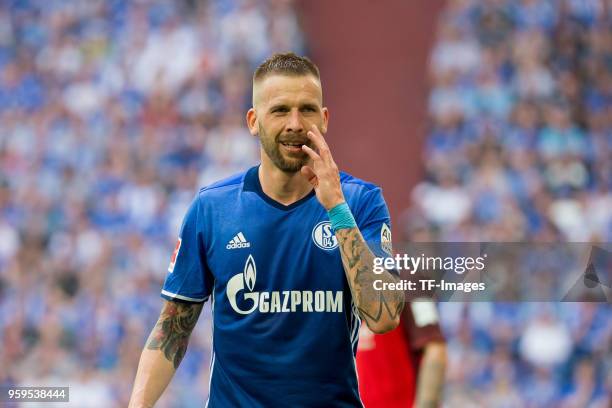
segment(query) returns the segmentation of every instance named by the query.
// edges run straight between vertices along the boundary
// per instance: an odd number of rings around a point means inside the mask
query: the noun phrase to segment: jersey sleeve
[[[168,273],[160,295],[167,300],[201,303],[207,300],[212,290],[213,281],[212,276],[207,266],[205,251],[200,200],[199,196],[196,196],[186,213],[180,231],[179,236],[168,267]]]
[[[380,188],[374,188],[362,194],[361,205],[354,215],[362,236],[376,257],[387,257],[392,256],[391,227],[390,217],[388,209]]]
[[[422,349],[430,342],[445,342],[439,323],[439,318],[436,305],[432,300],[426,299],[419,299],[414,301],[406,303],[401,316],[401,324],[408,340],[411,349],[416,351]]]

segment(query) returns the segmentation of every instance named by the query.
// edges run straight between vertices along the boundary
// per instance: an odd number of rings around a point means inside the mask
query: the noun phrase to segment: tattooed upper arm
[[[146,343],[147,348],[153,350],[161,350],[166,358],[171,361],[176,369],[185,355],[189,338],[203,307],[203,303],[182,303],[169,301],[165,301],[159,318]]]

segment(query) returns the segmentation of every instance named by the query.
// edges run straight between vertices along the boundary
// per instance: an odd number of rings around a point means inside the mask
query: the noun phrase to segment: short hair
[[[320,76],[318,67],[308,58],[303,56],[299,56],[292,52],[285,53],[276,53],[267,59],[260,65],[256,69],[253,76],[253,83],[257,82],[263,79],[270,74],[277,74],[293,76],[311,75],[320,81]]]

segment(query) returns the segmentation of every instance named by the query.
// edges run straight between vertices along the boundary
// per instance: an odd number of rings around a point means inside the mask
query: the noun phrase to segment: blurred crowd
[[[612,235],[612,2],[604,0],[449,0],[441,16],[430,61],[432,88],[428,103],[430,122],[424,155],[426,178],[412,191],[412,203],[403,223],[405,236],[411,241],[487,242],[556,242],[611,243]],[[612,308],[607,304],[446,304],[441,304],[442,323],[449,340],[450,367],[447,400],[449,406],[524,407],[609,407],[612,401]],[[541,276],[521,276],[534,284]],[[554,281],[554,265],[549,266]]]
[[[290,0],[104,0],[7,0],[0,10],[0,343],[0,384],[70,385],[71,400],[80,407],[126,406],[141,348],[160,311],[161,299],[150,294],[159,292],[184,212],[199,187],[257,162],[258,144],[244,126],[244,113],[250,105],[250,77],[254,67],[273,51],[304,49],[298,23]],[[407,236],[414,241],[539,241],[610,242],[612,235],[612,24],[609,0],[449,0],[441,19],[431,61],[432,91],[429,102],[431,124],[425,151],[426,179],[413,190],[413,202],[404,224]],[[441,314],[451,350],[447,406],[521,407],[526,406],[607,407],[611,403],[612,379],[610,306],[589,304],[523,305],[442,303]],[[210,308],[206,308],[190,342],[189,351],[159,406],[200,407],[207,396],[211,337]]]
[[[126,406],[140,351],[159,314],[162,299],[152,295],[161,289],[182,216],[199,187],[254,164],[258,158],[258,143],[246,130],[244,114],[250,105],[250,82],[253,69],[273,51],[301,50],[302,38],[291,1],[283,0],[143,0],[133,1],[111,0],[6,0],[0,8],[0,338],[0,383],[69,385],[74,406]],[[200,407],[207,396],[211,328],[208,307],[192,337],[189,352],[160,406]]]
[[[436,43],[432,51],[430,70],[433,85],[429,101],[431,124],[424,157],[428,179],[414,189],[413,198],[420,216],[436,228],[437,237],[451,241],[491,240],[496,241],[535,241],[610,242],[612,238],[612,159],[612,5],[606,10],[604,0],[517,0],[452,0],[440,20]]]

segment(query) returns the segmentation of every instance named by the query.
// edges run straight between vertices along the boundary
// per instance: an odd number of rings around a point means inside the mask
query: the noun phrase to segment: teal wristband
[[[328,214],[332,228],[336,231],[340,229],[353,228],[357,226],[354,218],[347,203],[343,202],[344,203],[339,204],[328,211]]]

